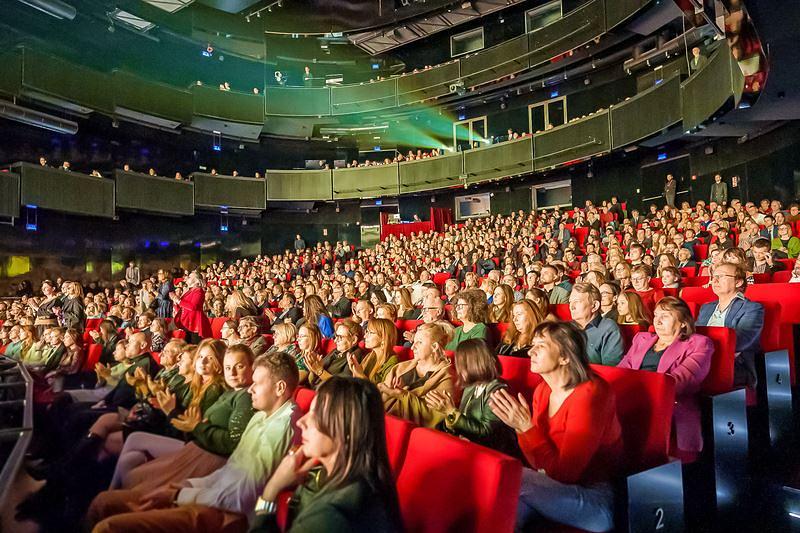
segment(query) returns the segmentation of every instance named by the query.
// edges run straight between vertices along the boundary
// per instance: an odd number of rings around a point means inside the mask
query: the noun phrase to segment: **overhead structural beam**
[[[17,0],[20,2],[53,17],[60,19],[73,20],[76,15],[76,9],[75,7],[60,0]]]

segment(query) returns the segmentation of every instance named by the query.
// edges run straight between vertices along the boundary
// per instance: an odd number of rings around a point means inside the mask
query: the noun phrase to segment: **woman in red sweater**
[[[205,291],[203,290],[204,282],[202,275],[194,271],[185,280],[187,290],[180,298],[174,293],[169,293],[174,304],[175,312],[174,324],[187,332],[187,342],[197,344],[204,338],[212,337],[210,322],[204,311]]]
[[[530,352],[531,371],[540,374],[544,380],[535,390],[532,404],[533,414],[522,395],[515,398],[505,390],[499,390],[492,395],[490,405],[494,413],[517,432],[519,446],[532,469],[524,469],[517,518],[517,530],[524,530],[538,521],[545,519],[585,530],[599,532],[612,530],[614,526],[613,514],[614,498],[611,483],[618,475],[623,450],[620,424],[616,415],[615,397],[608,383],[594,373],[589,366],[584,335],[572,322],[543,322],[536,328]]]

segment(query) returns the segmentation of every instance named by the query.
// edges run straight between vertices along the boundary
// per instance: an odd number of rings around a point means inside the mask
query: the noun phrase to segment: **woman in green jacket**
[[[289,452],[267,483],[256,505],[256,517],[250,532],[271,533],[281,531],[276,520],[276,499],[281,491],[305,482],[304,486],[296,491],[291,507],[294,511],[288,531],[295,533],[307,532],[346,533],[365,531],[391,533],[403,531],[396,490],[389,463],[385,435],[383,404],[376,386],[365,380],[346,377],[333,377],[320,385],[308,413],[297,422],[304,440],[299,450]],[[309,471],[314,464],[321,464],[321,476],[309,479]]]
[[[771,247],[774,252],[774,256],[778,258],[788,258],[792,259],[797,258],[800,253],[800,239],[792,235],[792,229],[789,223],[784,223],[778,227],[778,237],[772,239]]]
[[[468,289],[459,293],[455,300],[454,309],[455,319],[462,322],[462,325],[456,328],[453,338],[445,347],[446,350],[455,351],[459,344],[464,341],[470,339],[487,339],[487,329],[485,323],[487,319],[488,307],[485,293],[477,289]]]
[[[455,353],[455,367],[458,381],[463,389],[460,403],[457,408],[451,395],[440,391],[431,391],[426,397],[427,404],[445,418],[438,428],[477,443],[515,457],[521,458],[515,433],[498,418],[489,407],[489,399],[496,390],[508,387],[500,378],[500,362],[482,339],[470,339],[461,343]]]

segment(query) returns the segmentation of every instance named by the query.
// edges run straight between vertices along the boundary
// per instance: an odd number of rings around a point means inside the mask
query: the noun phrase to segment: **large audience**
[[[18,507],[18,515],[55,528],[84,523],[98,531],[277,531],[276,502],[281,492],[295,485],[292,531],[402,531],[396,490],[388,467],[383,413],[456,435],[519,459],[525,464],[517,518],[521,530],[545,519],[594,532],[614,528],[614,481],[622,475],[622,433],[613,392],[592,364],[671,374],[676,384],[672,454],[686,458],[703,450],[699,405],[700,385],[710,372],[714,343],[696,328],[713,325],[736,330],[735,384],[753,389],[765,308],[743,294],[761,276],[786,270],[785,282],[800,282],[800,240],[794,235],[800,206],[765,200],[757,204],[726,200],[629,210],[615,198],[597,205],[470,219],[436,233],[390,237],[371,248],[357,249],[345,241],[308,246],[299,235],[294,247],[281,254],[217,263],[190,271],[145,273],[132,261],[119,282],[44,281],[38,291],[24,290],[13,302],[0,301],[0,351],[29,368],[35,380],[36,435],[27,472],[47,483]],[[501,360],[530,358],[530,371],[542,378],[531,403],[503,382]],[[697,309],[680,297],[688,285],[708,287],[714,297]],[[293,400],[298,386],[317,390],[309,412],[303,414]],[[92,347],[99,356],[91,374],[84,371]]]

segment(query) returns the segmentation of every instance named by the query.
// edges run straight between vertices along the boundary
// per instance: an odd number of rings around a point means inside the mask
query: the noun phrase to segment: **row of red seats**
[[[401,511],[406,530],[420,532],[461,531],[465,533],[490,531],[513,532],[521,475],[521,464],[516,460],[473,443],[433,430],[415,427],[409,422],[386,416],[387,443],[390,460],[396,479]],[[655,373],[597,366],[593,369],[611,385],[617,397],[617,409],[623,432],[627,474],[632,474],[667,463],[674,398],[674,382],[669,376]],[[515,389],[529,398],[542,378],[529,371],[529,362],[525,359],[503,357],[503,373]],[[315,392],[300,387],[296,395],[298,404],[305,413],[309,408]],[[279,519],[282,529],[286,528],[286,514],[288,495],[284,494],[280,501]]]

